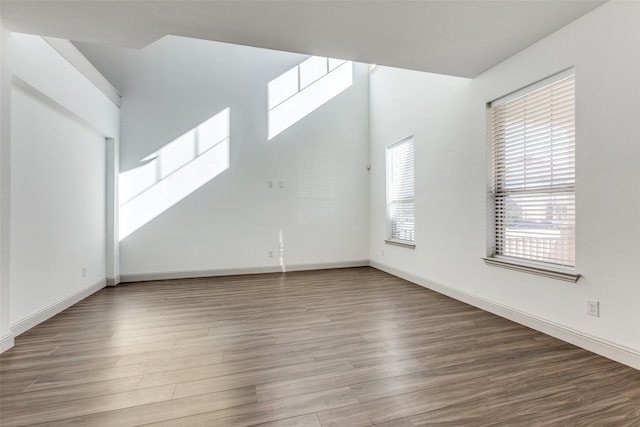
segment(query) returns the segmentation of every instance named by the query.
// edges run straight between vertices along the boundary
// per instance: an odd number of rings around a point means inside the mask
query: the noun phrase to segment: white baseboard
[[[252,274],[271,273],[278,273],[282,272],[281,266],[270,266],[228,269],[201,270],[169,272],[135,273],[120,274],[120,282],[126,282],[152,281],[159,280],[183,279],[222,276]],[[327,263],[311,264],[287,265],[286,272],[298,271],[315,270],[341,268],[362,267],[370,265],[368,260],[351,261]]]
[[[2,353],[7,350],[13,347],[14,345],[14,336],[13,332],[8,332],[0,338],[0,353]]]
[[[43,309],[10,326],[14,337],[16,337],[39,324],[77,303],[101,289],[105,287],[106,283],[106,279],[103,279],[98,282]]]
[[[523,325],[600,355],[631,367],[640,370],[640,352],[576,330],[494,302],[456,289],[397,269],[388,265],[374,261],[370,261],[370,266],[455,299]]]
[[[118,285],[121,281],[121,279],[119,275],[115,277],[107,277],[106,280],[106,286],[108,287],[112,287]]]

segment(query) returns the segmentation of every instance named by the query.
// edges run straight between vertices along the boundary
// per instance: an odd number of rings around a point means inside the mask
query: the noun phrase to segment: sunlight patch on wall
[[[315,56],[310,58],[268,83],[268,139],[271,139],[301,119],[351,86],[353,81],[352,62],[341,60]]]
[[[155,218],[224,171],[229,168],[230,136],[230,109],[227,108],[140,161],[143,165],[119,175],[120,186],[119,239],[122,240]]]

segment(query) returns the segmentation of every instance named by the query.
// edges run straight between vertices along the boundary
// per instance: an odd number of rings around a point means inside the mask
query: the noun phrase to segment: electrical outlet
[[[86,277],[87,273],[87,267],[82,267],[81,271],[82,277]]]
[[[273,181],[268,181],[268,188],[273,188]]]
[[[587,314],[592,316],[599,317],[599,301],[593,300],[587,300]]]
[[[282,180],[278,182],[279,188],[284,188],[284,180],[283,182]]]
[[[273,251],[268,251],[268,256],[269,258],[273,258],[274,254]]]

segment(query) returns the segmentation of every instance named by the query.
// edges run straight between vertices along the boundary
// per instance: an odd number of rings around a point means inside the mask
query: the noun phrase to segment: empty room
[[[640,281],[634,271],[640,252],[640,0],[283,1],[140,1],[0,0],[0,425],[5,426],[360,426],[640,426]]]

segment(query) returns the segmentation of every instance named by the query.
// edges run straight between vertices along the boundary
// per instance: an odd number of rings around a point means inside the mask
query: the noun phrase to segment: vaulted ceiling
[[[177,1],[25,0],[1,0],[0,13],[4,24],[12,31],[31,33],[85,42],[139,48],[170,34],[307,54],[326,56],[465,77],[474,77],[602,4],[606,0],[501,0],[405,1],[399,0],[377,1],[317,1],[313,0],[279,1],[266,0],[260,1],[201,1],[181,0]]]

